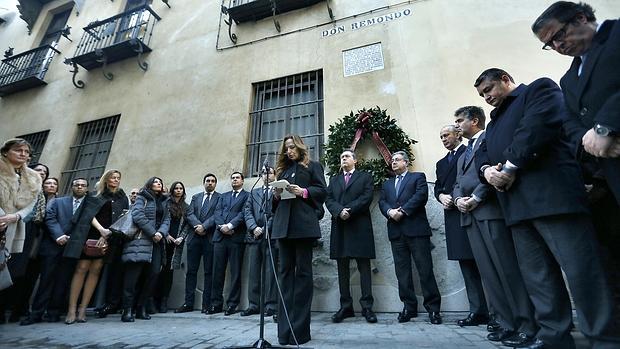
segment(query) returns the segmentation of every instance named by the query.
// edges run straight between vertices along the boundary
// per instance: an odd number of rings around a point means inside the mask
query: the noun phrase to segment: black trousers
[[[595,238],[594,226],[586,215],[560,215],[529,220],[511,227],[518,261],[530,298],[535,308],[537,318],[541,328],[536,336],[550,346],[561,348],[574,348],[575,344],[570,334],[572,319],[571,303],[561,274],[563,270],[575,304],[579,320],[579,328],[591,342],[594,348],[618,348],[620,341],[611,337],[610,329],[613,309],[610,292],[599,255],[600,250]]]
[[[269,248],[265,239],[261,239],[258,243],[247,244],[246,249],[249,256],[248,304],[248,308],[252,308],[259,309],[260,301],[260,287],[261,282],[260,275],[261,271],[260,269],[261,263],[264,263],[265,287],[265,303],[264,308],[270,310],[276,311],[278,306],[277,287],[275,283],[275,276],[273,270],[269,252]],[[274,258],[274,262],[277,273],[278,261],[278,250],[275,241],[271,241],[271,248]]]
[[[51,256],[40,256],[41,264],[41,275],[38,289],[32,304],[31,317],[39,320],[47,309],[49,315],[57,315],[67,307],[70,283],[74,273],[77,263],[77,259],[66,258],[59,255]]]
[[[278,337],[280,343],[294,343],[293,336],[286,320],[287,313],[290,320],[295,336],[299,342],[308,342],[311,338],[310,333],[311,311],[313,292],[312,247],[314,239],[280,239],[278,242],[280,260],[279,271],[279,279],[283,297],[283,304],[279,307],[278,322]]]
[[[349,309],[353,310],[353,300],[350,291],[350,263],[351,259],[355,259],[360,276],[361,296],[359,301],[362,308],[371,310],[374,302],[374,299],[372,295],[372,286],[371,275],[370,258],[336,258],[337,263],[338,277],[340,296],[340,307],[344,309]]]
[[[129,262],[125,263],[125,270],[123,284],[123,298],[122,303],[124,309],[132,308],[135,303],[138,306],[144,306],[147,300],[151,295],[156,284],[158,276],[161,270],[162,264],[162,256],[160,244],[154,244],[151,262]],[[138,283],[142,278],[142,284],[140,287],[139,293],[136,298],[136,290]]]
[[[463,278],[467,294],[470,312],[481,315],[488,315],[489,310],[488,309],[484,290],[483,289],[481,276],[475,261],[474,259],[465,259],[458,261]]]
[[[160,303],[162,298],[168,298],[171,290],[173,279],[174,270],[173,270],[171,265],[175,247],[176,245],[172,243],[165,243],[166,253],[166,260],[163,264],[162,269],[159,275],[154,292],[154,296]]]
[[[235,308],[240,304],[241,286],[241,268],[242,268],[245,244],[233,242],[230,238],[224,237],[221,241],[214,243],[213,274],[213,280],[211,296],[211,305],[217,307],[222,307],[224,302],[223,297],[223,293],[226,275],[227,265],[229,269],[230,285],[231,285],[226,302],[227,307],[231,307]]]
[[[185,304],[193,308],[195,296],[195,291],[197,284],[197,275],[200,265],[201,259],[203,264],[203,279],[202,308],[205,309],[211,305],[211,295],[213,284],[213,271],[214,247],[207,236],[193,235],[186,246],[187,252],[187,267],[185,285]]]
[[[535,336],[538,330],[534,314],[534,308],[529,298],[518,264],[511,232],[506,226],[503,219],[478,221],[472,218],[472,224],[466,228],[471,247],[485,288],[485,293],[488,298],[489,304],[501,326],[507,330],[522,332],[530,336]]]
[[[418,302],[416,296],[413,281],[413,273],[411,259],[413,257],[420,278],[420,282],[424,299],[424,307],[429,312],[439,312],[441,304],[441,296],[439,292],[433,270],[433,265],[430,245],[430,237],[414,237],[402,236],[398,238],[390,241],[394,260],[395,271],[398,282],[399,296],[408,311],[417,311]]]

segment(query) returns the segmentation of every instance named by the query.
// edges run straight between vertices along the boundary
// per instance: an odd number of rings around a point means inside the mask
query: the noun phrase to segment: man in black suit
[[[460,225],[466,229],[469,242],[483,281],[489,305],[494,311],[501,328],[489,334],[487,338],[492,341],[501,341],[516,336],[534,337],[538,329],[534,315],[534,309],[529,298],[518,264],[511,233],[506,225],[493,188],[480,181],[475,164],[476,153],[485,137],[485,116],[482,108],[475,106],[467,106],[458,109],[455,113],[455,124],[469,142],[463,156],[458,159],[456,182],[453,190],[454,204],[461,213]]]
[[[264,310],[265,316],[272,316],[276,314],[278,301],[274,270],[277,272],[277,259],[278,251],[274,240],[266,241],[267,229],[270,237],[272,233],[272,188],[268,185],[275,180],[275,169],[267,167],[262,175],[264,185],[251,191],[244,208],[244,217],[247,229],[246,240],[246,251],[249,256],[248,301],[248,308],[241,312],[241,316],[247,316],[260,313],[261,264],[264,266],[263,273],[265,280],[265,299]],[[272,267],[271,256],[274,256],[273,261],[275,269]],[[268,220],[265,221],[265,214]]]
[[[428,311],[431,324],[440,324],[442,320],[440,314],[441,296],[439,292],[433,270],[430,242],[431,231],[426,214],[425,205],[428,199],[428,187],[425,175],[419,172],[408,172],[409,159],[405,151],[397,151],[392,156],[392,169],[397,176],[384,182],[379,203],[380,211],[387,219],[388,236],[390,241],[394,260],[395,271],[398,282],[399,296],[404,305],[404,309],[398,316],[398,322],[407,322],[417,316],[417,300],[414,288],[411,261],[412,256],[417,268],[424,298],[424,307]]]
[[[211,294],[213,274],[213,247],[212,240],[216,225],[215,224],[214,214],[220,195],[216,190],[217,180],[215,174],[209,173],[203,177],[204,191],[193,195],[186,215],[186,219],[189,225],[193,227],[193,231],[186,237],[187,255],[187,268],[185,284],[185,302],[174,313],[180,313],[193,311],[194,305],[195,290],[197,282],[197,275],[202,258],[204,275],[201,312],[206,314],[210,308],[211,302]]]
[[[362,314],[369,323],[377,323],[377,318],[372,310],[373,302],[370,260],[375,258],[375,247],[371,217],[369,208],[373,198],[373,180],[371,175],[367,172],[355,170],[357,161],[355,153],[349,149],[340,154],[342,173],[332,177],[327,188],[327,198],[325,204],[332,216],[330,243],[330,259],[336,259],[337,263],[340,297],[340,309],[332,317],[332,322],[339,323],[345,318],[354,316],[353,301],[350,292],[350,260],[355,259],[360,276],[361,292],[360,302],[362,309]]]
[[[47,310],[47,321],[52,322],[58,322],[61,309],[65,307],[65,300],[68,293],[69,284],[72,277],[77,260],[63,257],[64,246],[69,240],[73,226],[73,217],[79,215],[78,210],[88,191],[88,183],[86,179],[79,178],[72,180],[72,195],[53,199],[48,205],[45,218],[46,227],[39,252],[41,263],[41,274],[38,288],[34,298],[29,316],[19,324],[24,326],[33,324],[42,320],[43,313]]]
[[[476,155],[476,165],[483,180],[495,187],[507,225],[511,228],[520,269],[541,327],[534,339],[526,336],[510,345],[532,348],[574,348],[575,344],[570,332],[572,325],[572,309],[561,271],[565,273],[579,317],[579,328],[596,347],[618,347],[607,337],[612,311],[611,296],[598,253],[599,249],[586,205],[584,186],[578,165],[571,154],[569,144],[561,138],[560,129],[566,117],[562,93],[557,85],[549,78],[541,78],[528,85],[516,85],[512,77],[502,69],[492,68],[485,71],[476,79],[474,86],[487,103],[495,107],[483,141]]]
[[[222,194],[217,204],[214,217],[216,226],[213,238],[214,247],[213,280],[210,314],[221,311],[223,306],[223,292],[227,266],[228,266],[231,286],[226,302],[225,316],[237,313],[237,307],[240,301],[241,287],[241,272],[243,261],[246,228],[243,209],[249,194],[242,188],[245,177],[239,172],[233,172],[230,177],[233,190]]]
[[[469,305],[469,315],[465,318],[457,321],[458,326],[476,326],[480,324],[487,324],[489,320],[487,305],[479,271],[472,253],[469,240],[464,228],[460,225],[460,212],[455,208],[453,200],[452,193],[457,173],[457,161],[467,149],[461,142],[463,137],[454,125],[443,126],[440,132],[440,138],[444,146],[448,151],[445,157],[438,161],[436,165],[436,178],[434,194],[438,201],[442,204],[444,209],[445,230],[448,260],[458,260],[465,284]]]
[[[616,298],[615,318],[616,326],[620,326],[620,252],[620,223],[617,218],[620,214],[620,108],[620,76],[618,66],[620,59],[620,20],[607,20],[599,25],[591,7],[584,3],[561,1],[553,4],[538,17],[532,26],[532,31],[544,44],[546,49],[552,49],[563,55],[574,57],[571,67],[560,81],[569,114],[569,121],[565,123],[565,128],[576,146],[575,151],[582,166],[589,189],[588,197],[598,238],[604,250],[605,267]]]

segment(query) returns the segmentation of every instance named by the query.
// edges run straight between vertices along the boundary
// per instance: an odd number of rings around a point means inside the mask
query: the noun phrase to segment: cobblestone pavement
[[[121,323],[119,314],[103,319],[95,319],[89,316],[87,323],[68,325],[61,323],[41,323],[28,326],[19,326],[15,324],[0,325],[0,348],[222,348],[239,345],[251,345],[259,338],[259,316],[241,317],[237,314],[231,316],[215,315],[205,315],[195,312],[180,314],[155,314],[150,321],[138,320],[134,323]],[[476,327],[460,328],[455,323],[457,319],[464,317],[466,313],[443,313],[444,325],[431,325],[424,313],[410,323],[398,324],[395,313],[379,313],[377,324],[368,324],[358,313],[355,318],[347,319],[341,324],[333,324],[330,319],[332,313],[312,313],[312,340],[301,348],[331,349],[352,348],[358,349],[373,348],[436,348],[440,349],[507,348],[486,340],[486,327],[480,326]],[[273,345],[277,345],[276,324],[269,319],[265,328],[265,339]],[[574,332],[579,349],[589,348],[583,336]]]

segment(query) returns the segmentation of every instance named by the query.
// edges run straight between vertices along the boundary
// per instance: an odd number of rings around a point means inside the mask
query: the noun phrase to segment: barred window
[[[71,182],[76,178],[86,178],[89,182],[89,190],[93,189],[96,182],[101,176],[105,169],[114,137],[120,117],[120,115],[114,116],[89,122],[78,124],[78,134],[74,144],[70,148],[70,155],[65,171],[62,172],[61,187],[64,193],[67,194],[71,191]]]
[[[318,70],[253,84],[254,98],[253,108],[250,114],[250,131],[248,147],[248,163],[247,173],[251,176],[257,176],[264,160],[267,159],[271,166],[275,165],[283,137],[288,134],[296,134],[302,137],[304,143],[308,146],[311,159],[318,161],[322,154],[323,136],[323,93],[322,70]]]
[[[32,147],[32,151],[30,163],[38,163],[46,142],[49,133],[49,129],[44,131],[18,136],[18,138],[24,139],[30,143]]]

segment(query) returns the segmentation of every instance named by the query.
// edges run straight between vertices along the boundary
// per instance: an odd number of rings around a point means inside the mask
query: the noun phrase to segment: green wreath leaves
[[[376,131],[391,153],[401,150],[405,151],[408,155],[412,162],[414,158],[411,149],[411,145],[418,142],[409,137],[396,123],[397,121],[389,116],[387,110],[383,110],[378,106],[374,108],[358,110],[356,114],[352,112],[328,127],[329,131],[328,142],[325,146],[325,153],[324,162],[328,170],[328,175],[336,175],[340,170],[340,154],[345,150],[350,149],[355,137],[356,132],[358,128],[363,128],[364,132],[360,142],[364,140],[372,137],[372,133]],[[364,159],[358,153],[356,169],[366,171],[372,174],[375,187],[379,187],[389,176],[393,175],[391,168],[385,162],[383,158],[373,159]],[[359,121],[365,116],[368,116],[367,121],[363,122]]]

